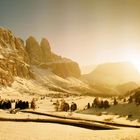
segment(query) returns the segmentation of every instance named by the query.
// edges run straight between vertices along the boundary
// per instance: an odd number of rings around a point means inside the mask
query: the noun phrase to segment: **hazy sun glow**
[[[129,61],[133,64],[134,64],[134,65],[137,69],[140,74],[140,57],[136,56],[134,56],[130,58],[129,57]]]
[[[135,62],[131,62],[134,64],[140,74],[140,62],[136,61],[133,61]]]

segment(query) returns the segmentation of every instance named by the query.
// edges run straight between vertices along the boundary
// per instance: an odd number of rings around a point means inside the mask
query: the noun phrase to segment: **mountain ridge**
[[[113,63],[108,63],[100,64],[91,72],[82,76],[83,80],[87,81],[105,83],[107,84],[114,85],[126,83],[131,81],[138,82],[140,79],[140,75],[136,68],[135,67],[132,63],[124,62],[115,62]]]

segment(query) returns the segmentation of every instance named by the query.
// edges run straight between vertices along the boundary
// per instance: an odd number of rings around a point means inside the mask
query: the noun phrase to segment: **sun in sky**
[[[137,69],[140,74],[140,60],[139,62],[140,59],[134,58],[133,59],[129,61],[133,64],[134,64],[134,65]]]
[[[140,55],[136,54],[138,53],[133,53],[133,52],[127,56],[127,60],[133,64],[140,74]]]

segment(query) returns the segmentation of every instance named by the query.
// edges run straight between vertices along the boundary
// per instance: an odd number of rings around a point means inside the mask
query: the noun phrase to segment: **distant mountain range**
[[[126,62],[119,62],[115,63],[111,63],[99,64],[93,71],[88,74],[83,75],[82,78],[84,80],[91,84],[98,83],[102,83],[110,85],[117,85],[125,83],[132,81],[135,82],[139,82],[140,80],[140,75],[139,73],[133,64]]]
[[[103,96],[104,95],[124,95],[128,93],[130,91],[139,87],[140,79],[140,75],[138,71],[137,70],[134,65],[128,62],[117,62],[115,63],[106,63],[97,65],[95,69],[94,67],[94,70],[87,74],[83,74],[81,77],[81,80],[85,83],[87,83],[90,87],[95,89],[101,92]]]

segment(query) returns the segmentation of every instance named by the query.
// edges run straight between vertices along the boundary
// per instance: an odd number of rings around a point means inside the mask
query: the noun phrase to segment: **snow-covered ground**
[[[3,140],[27,140],[139,140],[140,138],[140,129],[128,128],[123,128],[120,130],[90,130],[82,128],[57,124],[43,123],[34,123],[10,122],[0,122],[0,139]]]
[[[4,122],[0,121],[0,139],[3,140],[35,140],[61,140],[59,139],[68,140],[73,140],[71,139],[80,140],[139,140],[140,138],[140,129],[138,128],[131,128],[121,127],[120,129],[116,130],[90,130],[88,129],[71,126],[59,124],[51,123],[47,123],[25,122]],[[120,116],[116,114],[101,115],[95,114],[94,109],[91,109],[82,111],[82,110],[88,102],[92,103],[93,99],[92,97],[84,96],[78,96],[76,97],[71,97],[65,98],[66,102],[70,103],[73,101],[77,103],[78,107],[79,113],[61,112],[55,112],[54,110],[55,106],[53,104],[57,99],[57,98],[53,98],[47,97],[45,99],[41,100],[40,99],[36,102],[37,106],[37,107],[36,111],[43,112],[47,112],[53,114],[64,116],[67,116],[81,118],[91,120],[109,121],[112,122],[128,124],[133,125],[140,125],[138,118],[132,121],[127,118],[127,114],[126,116]],[[16,114],[10,114],[8,110],[0,110],[0,117],[13,118],[49,118],[49,117],[38,115],[20,112]],[[116,109],[120,111],[117,113],[123,112],[123,109],[127,107],[127,106],[122,107],[118,105]],[[137,109],[140,107],[136,107],[131,104],[129,108],[133,106],[133,110]],[[29,99],[33,96],[27,98],[27,96],[23,96],[23,99]],[[105,112],[104,110],[100,110],[100,111]],[[58,98],[59,101],[60,99]],[[114,109],[109,109],[112,110]]]

